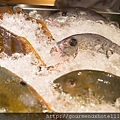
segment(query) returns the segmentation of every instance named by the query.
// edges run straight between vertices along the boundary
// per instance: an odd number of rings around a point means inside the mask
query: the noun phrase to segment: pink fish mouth
[[[54,56],[59,54],[59,56],[62,55],[63,52],[62,51],[59,47],[60,46],[56,45],[55,46],[51,48],[50,52],[51,56]]]

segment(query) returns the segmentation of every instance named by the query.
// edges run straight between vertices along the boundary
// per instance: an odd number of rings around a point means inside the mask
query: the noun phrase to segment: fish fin
[[[97,52],[105,54],[108,59],[113,53],[113,50],[111,49],[106,50],[102,47],[100,47],[97,51]]]
[[[108,58],[113,54],[113,50],[107,50],[106,53],[106,57]]]
[[[103,25],[106,23],[102,20],[97,20],[96,23],[99,23]]]
[[[114,21],[111,21],[109,24],[109,26],[116,27],[116,28],[120,28],[119,23]]]
[[[72,56],[75,58],[77,56],[78,52],[77,52]]]
[[[105,54],[104,50],[100,45],[99,48],[97,50],[98,53],[101,53]]]
[[[77,55],[78,53],[78,48],[77,48],[75,53],[73,55],[74,59]]]

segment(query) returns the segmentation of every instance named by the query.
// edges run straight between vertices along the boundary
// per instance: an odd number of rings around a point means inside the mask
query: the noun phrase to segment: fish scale
[[[80,7],[78,8],[63,8],[60,10],[56,11],[51,14],[50,13],[49,19],[53,20],[55,22],[61,23],[61,21],[64,21],[64,24],[67,24],[69,20],[70,21],[89,20],[97,22],[98,20],[98,22],[102,22],[108,24],[110,22],[109,19],[108,19],[102,15],[92,10],[86,8]]]
[[[119,45],[104,37],[100,35],[91,33],[85,33],[83,34],[76,34],[68,37],[58,42],[57,45],[58,49],[63,53],[61,53],[62,55],[60,56],[65,56],[65,55],[69,56],[73,55],[71,56],[78,55],[76,54],[80,51],[78,50],[89,50],[104,54],[105,54],[107,58],[109,58],[111,54],[116,53],[119,55],[120,55],[120,47]],[[77,44],[73,46],[73,45],[70,44],[73,39],[77,41]],[[53,48],[55,48],[54,46]],[[58,52],[57,50],[56,52]]]
[[[3,67],[0,67],[0,109],[5,109],[5,112],[22,112],[24,113],[33,112],[31,113],[36,112],[43,113],[45,111],[52,111],[50,107],[38,93],[29,85],[21,78],[15,74]]]
[[[113,103],[120,97],[120,77],[107,72],[95,70],[75,70],[77,71],[73,71],[61,76],[53,81],[53,84],[57,84],[56,85],[54,88],[60,92],[65,92],[63,93],[69,94],[73,97],[80,96],[78,97],[82,97],[90,94],[88,93],[91,92],[92,96],[93,96],[99,100],[99,104],[100,103],[103,101]],[[59,89],[62,89],[62,91],[59,91]]]

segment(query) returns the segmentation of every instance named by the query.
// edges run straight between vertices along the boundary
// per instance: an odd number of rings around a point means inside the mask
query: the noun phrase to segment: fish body
[[[0,110],[6,110],[3,112],[15,112],[19,113],[20,112],[24,113],[33,112],[37,112],[41,113],[45,111],[45,110],[49,111],[50,109],[48,105],[40,95],[29,85],[25,82],[24,82],[22,78],[19,77],[10,71],[3,67],[0,67]]]
[[[51,13],[49,16],[49,20],[53,21],[53,24],[59,24],[64,25],[62,24],[66,25],[64,24],[69,24],[74,21],[78,21],[83,20],[83,21],[88,20],[94,21],[96,22],[96,21],[104,23],[109,23],[109,19],[108,19],[102,15],[92,10],[86,8],[80,7],[78,8],[61,8],[61,9]]]
[[[89,33],[86,33],[82,34],[76,34],[68,37],[58,42],[57,41],[57,45],[51,49],[51,53],[56,51],[57,52],[61,51],[61,56],[66,56],[64,55],[71,56],[76,56],[79,50],[89,50],[104,54],[105,54],[107,58],[109,58],[111,54],[116,53],[120,55],[120,46],[118,44],[114,43],[110,40],[100,35],[96,34]]]
[[[21,53],[25,55],[31,52],[35,54],[35,56],[38,60],[42,66],[45,66],[45,64],[41,57],[40,56],[36,51],[29,41],[24,37],[23,37],[16,35],[8,30],[1,26],[0,27],[0,53],[1,53],[3,52],[9,56],[12,56],[12,54],[17,53]]]
[[[103,71],[91,70],[78,70],[66,74],[60,77],[53,81],[53,83],[57,85],[58,87],[54,88],[57,89],[62,88],[62,92],[69,94],[74,97],[75,96],[82,96],[80,97],[91,94],[100,100],[101,100],[114,103],[116,99],[120,97],[120,77],[114,75]]]
[[[16,52],[25,54],[26,52],[25,48],[22,46],[24,46],[22,42],[17,38],[17,35],[15,35],[11,32],[0,26],[0,42],[1,52],[5,52],[6,54],[10,56]]]

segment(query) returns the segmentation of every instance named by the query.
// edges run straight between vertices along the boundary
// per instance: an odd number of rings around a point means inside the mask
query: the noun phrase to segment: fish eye
[[[70,86],[72,88],[76,86],[76,82],[72,79],[70,79],[68,83]]]
[[[23,81],[20,81],[20,84],[24,86],[28,85]]]
[[[67,12],[62,12],[62,16],[66,16],[67,14]]]
[[[77,40],[73,38],[72,38],[69,43],[71,47],[72,46],[76,46],[77,44]]]

